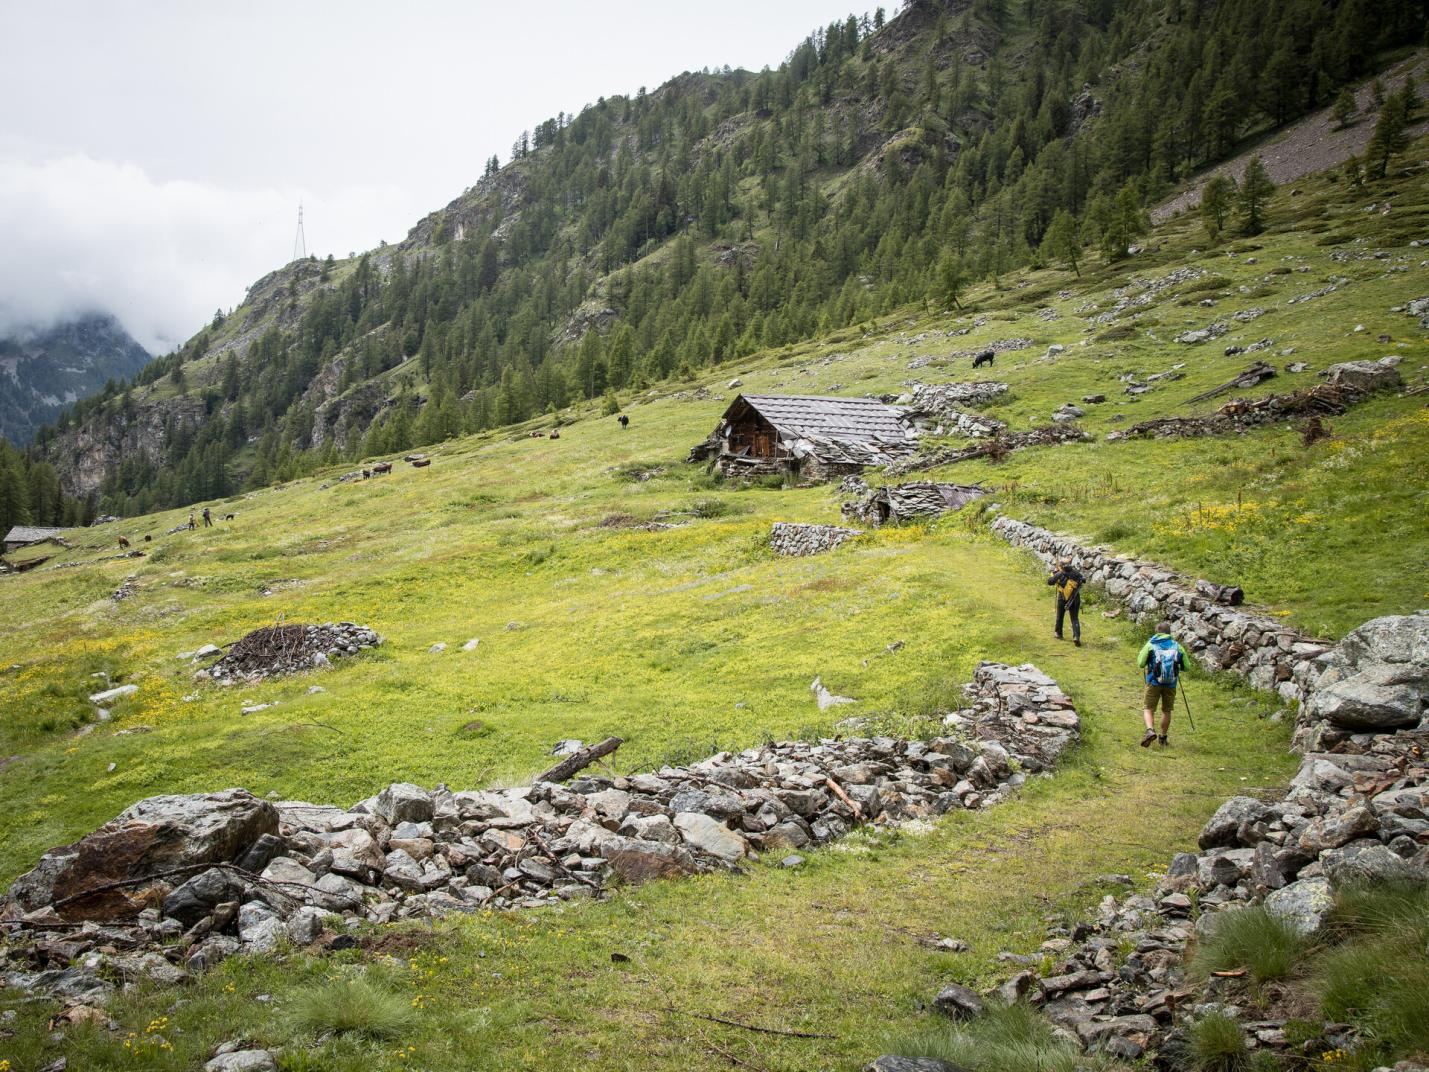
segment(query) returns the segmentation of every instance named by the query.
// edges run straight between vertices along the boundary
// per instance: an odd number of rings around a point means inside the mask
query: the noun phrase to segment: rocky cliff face
[[[0,339],[0,435],[21,446],[29,442],[39,427],[53,420],[64,405],[100,391],[108,380],[131,376],[149,360],[149,355],[111,315],[99,313],[83,315],[45,330],[24,330]]]

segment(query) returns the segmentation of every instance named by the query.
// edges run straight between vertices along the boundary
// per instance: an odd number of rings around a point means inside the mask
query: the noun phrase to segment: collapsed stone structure
[[[830,551],[848,540],[864,534],[860,530],[836,526],[781,522],[775,522],[772,527],[770,538],[770,546],[777,554],[796,557],[813,555]]]
[[[964,485],[923,481],[889,485],[868,491],[859,498],[842,504],[841,511],[846,519],[859,521],[876,526],[938,516],[944,513],[959,510],[969,502],[986,495],[986,490],[980,485]]]
[[[381,637],[370,628],[348,622],[314,625],[277,625],[253,631],[234,643],[222,657],[195,676],[223,684],[258,681],[282,674],[325,667],[335,658],[354,654],[381,644]]]
[[[984,405],[1007,395],[1008,384],[994,381],[967,381],[947,384],[913,384],[911,394],[900,397],[899,404],[906,404],[910,418],[928,431],[940,435],[961,435],[973,438],[996,436],[1008,428],[1005,422],[980,414],[970,412],[964,407]]]
[[[889,467],[889,473],[896,475],[925,470],[972,459],[986,457],[997,460],[1014,451],[1034,446],[1057,445],[1091,440],[1090,434],[1074,424],[1059,423],[1025,431],[998,435],[966,447],[942,447],[926,453],[918,453]]]
[[[777,743],[630,777],[582,777],[567,786],[547,781],[514,789],[461,792],[397,783],[349,809],[296,801],[268,802],[241,790],[145,799],[79,842],[47,852],[34,869],[15,881],[0,910],[0,932],[7,937],[3,985],[81,1000],[101,999],[114,973],[174,982],[235,952],[268,952],[284,939],[303,946],[352,939],[331,925],[437,916],[451,912],[545,906],[602,893],[612,885],[737,867],[761,853],[787,852],[841,838],[859,823],[885,823],[989,805],[1011,793],[1032,772],[1047,771],[1079,736],[1078,712],[1056,684],[1033,666],[981,665],[966,689],[966,706],[946,716],[944,735],[925,741],[874,737]]]

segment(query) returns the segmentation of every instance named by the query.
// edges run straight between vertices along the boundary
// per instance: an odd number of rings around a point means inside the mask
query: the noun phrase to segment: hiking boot
[[[1168,736],[1163,734],[1158,736],[1159,743],[1163,748],[1168,747],[1169,743]]]
[[[1149,747],[1150,744],[1157,739],[1157,735],[1153,729],[1147,729],[1143,737],[1140,742],[1140,746],[1144,748]]]
[[[1059,640],[1063,640],[1063,634],[1060,632],[1054,632],[1054,638]]]
[[[1074,638],[1074,646],[1080,648],[1082,643],[1080,638]]]

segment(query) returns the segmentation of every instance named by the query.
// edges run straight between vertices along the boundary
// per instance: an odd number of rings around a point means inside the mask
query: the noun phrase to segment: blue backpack
[[[1179,649],[1174,639],[1168,636],[1152,638],[1152,649],[1149,661],[1150,680],[1153,684],[1172,687],[1176,686],[1178,681],[1178,669]]]

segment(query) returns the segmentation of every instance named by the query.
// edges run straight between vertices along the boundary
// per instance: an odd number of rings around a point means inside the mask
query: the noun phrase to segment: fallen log
[[[1192,398],[1187,400],[1186,404],[1192,404],[1212,398],[1234,389],[1247,389],[1275,376],[1276,372],[1274,367],[1264,362],[1256,362],[1233,379]]]
[[[536,776],[534,780],[538,782],[562,782],[599,759],[614,752],[624,741],[618,737],[610,737],[594,745],[579,750],[548,770]]]

